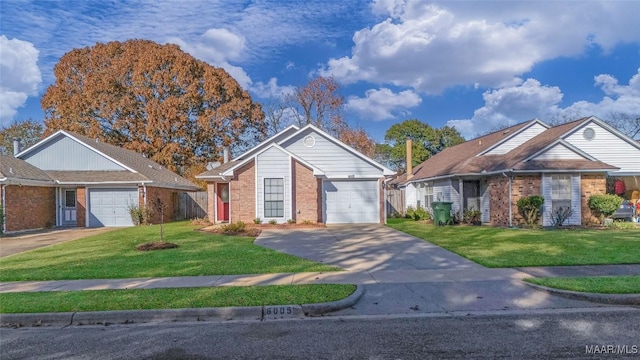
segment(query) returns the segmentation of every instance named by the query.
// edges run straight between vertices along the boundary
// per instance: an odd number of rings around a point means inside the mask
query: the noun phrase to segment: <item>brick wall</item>
[[[56,225],[56,205],[55,188],[47,187],[9,185],[5,187],[5,215],[6,231],[8,232],[32,229],[48,228]]]
[[[488,178],[488,183],[490,194],[490,224],[500,226],[509,226],[509,178],[502,176],[496,176]],[[535,195],[541,195],[541,175],[527,175],[525,176],[514,176],[512,180],[511,189],[511,199],[512,225],[518,225],[523,224],[524,220],[518,212],[517,205],[518,200],[524,197]]]
[[[87,191],[86,193],[86,188],[82,187],[76,189],[76,207],[77,211],[76,216],[77,222],[77,226],[82,227],[86,227],[86,209],[87,201],[86,197]]]
[[[525,223],[523,217],[518,213],[517,203],[521,198],[535,195],[542,196],[541,186],[542,182],[541,175],[530,175],[526,176],[514,176],[512,182],[512,187],[513,225],[521,225]],[[542,217],[541,215],[539,224],[541,225]]]
[[[598,194],[606,194],[606,178],[605,174],[583,174],[581,177],[581,202],[582,224],[585,225],[592,223],[599,223],[599,219],[593,214],[588,206],[588,201],[590,196]]]
[[[236,222],[240,220],[246,223],[252,223],[256,217],[255,210],[255,203],[256,199],[255,188],[255,162],[251,161],[240,168],[234,171],[235,176],[230,183],[230,222]]]
[[[321,201],[318,201],[322,194],[321,182],[317,182],[312,170],[301,164],[297,160],[292,160],[292,175],[293,181],[292,192],[293,190],[292,198],[294,199],[293,212],[293,218],[298,222],[302,222],[306,220],[316,222],[322,222],[321,211],[318,211],[318,203],[321,210]]]
[[[152,208],[152,213],[148,223],[155,224],[159,224],[161,221],[161,216],[160,212],[156,210],[155,206],[154,206],[156,199],[160,199],[163,205],[164,213],[164,223],[174,221],[175,198],[178,190],[166,188],[151,187],[147,186],[146,190],[147,194],[147,206]]]

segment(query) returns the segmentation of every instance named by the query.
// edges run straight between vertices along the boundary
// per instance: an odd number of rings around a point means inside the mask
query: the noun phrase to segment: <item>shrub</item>
[[[476,224],[481,222],[481,211],[477,210],[465,210],[463,213],[463,222],[467,224]]]
[[[310,225],[315,224],[315,222],[310,220],[304,220],[303,219],[302,224],[306,225]]]
[[[635,230],[640,228],[633,222],[615,221],[614,221],[610,226],[611,229],[622,230]]]
[[[150,218],[152,214],[152,209],[146,206],[140,207],[134,204],[130,204],[128,207],[128,210],[131,217],[132,221],[135,226],[143,225],[147,225]]]
[[[294,219],[288,219],[287,222],[289,224],[296,224],[296,220]]]
[[[276,225],[277,224],[277,220],[273,219],[269,220],[268,224],[272,225]]]
[[[415,221],[423,220],[427,220],[431,219],[431,214],[422,207],[418,206],[416,209],[411,206],[410,205],[407,209],[406,213],[406,217],[409,218],[413,219]]]
[[[235,223],[231,223],[221,226],[221,231],[225,234],[236,234],[245,230],[245,223],[241,221],[239,221]]]
[[[524,219],[526,225],[530,227],[534,227],[538,224],[542,210],[542,207],[544,203],[544,197],[535,195],[531,196],[520,198],[517,203],[518,212]]]
[[[608,194],[603,195],[593,195],[589,198],[588,203],[589,208],[595,212],[599,216],[602,224],[604,219],[613,215],[623,202],[623,198],[616,195]]]
[[[568,219],[573,215],[573,211],[570,207],[562,208],[564,207],[560,207],[553,211],[550,215],[550,221],[552,226],[555,227],[561,227],[567,219]]]
[[[260,218],[256,218],[253,220],[254,224],[260,224],[262,223],[262,219]]]

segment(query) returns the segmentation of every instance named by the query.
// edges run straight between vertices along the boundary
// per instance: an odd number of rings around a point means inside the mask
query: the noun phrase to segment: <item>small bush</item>
[[[594,211],[596,215],[600,217],[601,223],[604,223],[604,219],[613,215],[623,202],[623,198],[616,195],[607,194],[605,195],[593,195],[589,198],[588,203],[589,208]]]
[[[262,219],[260,218],[256,218],[253,220],[254,224],[260,224],[262,223]]]
[[[288,219],[287,222],[289,224],[296,224],[296,220],[294,219]]]
[[[554,211],[550,214],[550,218],[551,226],[555,227],[559,227],[563,226],[564,222],[568,219],[573,215],[573,211],[570,207],[562,208],[564,207],[560,207]]]
[[[134,204],[130,204],[128,207],[128,210],[131,217],[132,221],[135,226],[144,225],[148,225],[150,218],[152,214],[152,209],[146,206],[140,207]]]
[[[481,215],[482,213],[478,210],[465,210],[463,213],[463,222],[467,224],[476,224],[481,223]]]
[[[276,225],[277,224],[277,220],[273,219],[269,220],[268,224],[272,225]]]
[[[609,226],[611,229],[620,230],[633,230],[640,229],[640,227],[633,222],[615,221]]]
[[[525,224],[529,227],[533,227],[537,226],[540,218],[540,215],[542,211],[542,207],[544,203],[544,197],[535,195],[531,196],[520,198],[517,203],[518,213],[524,218]]]
[[[225,234],[236,234],[245,230],[245,223],[241,221],[239,221],[235,223],[231,223],[221,226],[221,231]]]
[[[310,220],[304,220],[303,219],[302,224],[307,225],[311,225],[316,223]]]
[[[207,226],[212,225],[208,218],[204,217],[205,218],[195,218],[191,220],[191,225],[200,226]]]
[[[413,219],[414,221],[427,220],[431,219],[431,214],[422,207],[412,208],[414,207],[410,206],[407,209],[406,213],[406,217],[409,218]]]

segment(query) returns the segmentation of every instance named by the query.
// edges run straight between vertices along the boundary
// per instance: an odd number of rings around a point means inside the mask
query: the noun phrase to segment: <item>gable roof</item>
[[[46,184],[54,185],[53,181],[45,172],[21,159],[6,155],[0,155],[0,183],[21,184],[35,184],[48,185]]]
[[[47,174],[59,183],[106,183],[133,182],[144,183],[155,186],[189,190],[196,190],[200,188],[190,181],[176,174],[168,169],[136,152],[92,139],[86,136],[63,130],[60,130],[15,156],[19,158],[36,151],[48,143],[61,136],[65,136],[85,146],[103,156],[113,161],[128,171],[46,171]]]
[[[380,169],[384,175],[392,175],[396,173],[361,153],[328,134],[312,124],[309,124],[301,128],[299,128],[293,125],[274,135],[231,161],[197,175],[196,178],[203,179],[224,179],[225,176],[233,176],[233,171],[250,161],[256,156],[269,149],[274,147],[285,153],[293,158],[297,161],[313,170],[314,175],[324,175],[324,172],[316,166],[281,146],[285,142],[308,129],[311,129],[328,140],[360,158],[366,162]]]
[[[549,128],[541,133],[502,155],[483,155],[491,148],[495,148],[498,144],[503,143],[539,120],[536,119],[474,139],[446,149],[425,161],[414,168],[414,177],[407,182],[411,182],[429,178],[446,177],[456,175],[484,174],[495,172],[515,171],[530,172],[573,170],[590,171],[606,171],[618,168],[594,159],[587,154],[562,140],[562,138],[586,122],[591,121],[593,117],[586,117],[567,123]],[[585,158],[584,159],[562,160],[536,160],[532,158],[548,149],[557,143],[561,143]]]

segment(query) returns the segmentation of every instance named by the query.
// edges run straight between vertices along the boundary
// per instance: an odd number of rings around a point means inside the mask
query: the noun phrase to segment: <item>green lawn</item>
[[[136,245],[159,240],[159,225],[126,228],[16,255],[0,259],[0,281],[91,279],[153,277],[274,273],[339,271],[339,268],[321,264],[267,249],[253,244],[253,238],[206,233],[194,231],[197,227],[189,225],[186,221],[164,224],[164,240],[180,245],[178,249],[172,249],[140,252],[135,249]]]
[[[515,267],[538,266],[616,264],[640,264],[640,230],[592,230],[586,229],[546,230],[510,229],[487,226],[447,226],[441,227],[405,219],[389,219],[388,226],[426,240],[463,256],[487,267]]]
[[[147,289],[79,291],[67,292],[2,293],[0,293],[0,313],[78,312],[83,311],[127,310],[192,308],[211,307],[281,305],[292,304],[304,304],[333,301],[345,298],[355,291],[355,285],[315,284],[311,285],[230,287]]]
[[[574,291],[594,293],[617,294],[640,294],[640,276],[604,276],[600,277],[581,277],[569,278],[565,277],[555,278],[531,278],[524,280],[532,283],[549,287]]]

